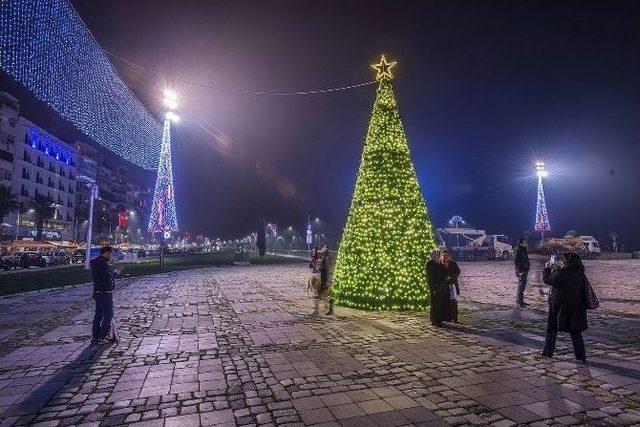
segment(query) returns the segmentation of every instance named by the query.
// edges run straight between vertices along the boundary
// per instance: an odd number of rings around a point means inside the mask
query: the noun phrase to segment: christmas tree
[[[428,253],[436,246],[434,233],[411,159],[406,137],[401,121],[393,89],[391,68],[397,63],[388,63],[383,55],[380,64],[372,65],[377,71],[378,87],[348,219],[339,249],[334,274],[332,291],[335,302],[339,305],[366,309],[389,310],[425,310],[429,303],[429,293],[425,270]]]

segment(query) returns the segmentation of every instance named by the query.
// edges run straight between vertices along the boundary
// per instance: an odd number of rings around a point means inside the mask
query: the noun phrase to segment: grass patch
[[[84,265],[75,265],[65,268],[46,270],[33,269],[9,274],[0,274],[0,295],[5,295],[42,289],[86,283],[91,281],[90,273],[84,269]],[[232,265],[234,256],[233,251],[220,251],[220,252],[186,254],[171,255],[166,257],[164,272],[206,267]],[[153,259],[145,259],[141,262],[128,264],[119,263],[112,266],[121,270],[124,278],[142,276],[159,273],[158,258]],[[260,265],[269,264],[277,264],[298,263],[305,262],[297,259],[271,255],[260,258],[257,253],[250,252],[249,257],[251,263]]]

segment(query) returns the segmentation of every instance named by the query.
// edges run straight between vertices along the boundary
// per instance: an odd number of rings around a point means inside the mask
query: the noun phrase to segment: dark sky
[[[108,2],[72,1],[103,48],[161,73],[160,79],[114,59],[126,81],[151,110],[159,110],[158,95],[166,82],[180,93],[183,117],[174,134],[174,165],[179,217],[182,228],[228,238],[248,233],[260,213],[283,225],[302,226],[308,211],[339,233],[346,218],[376,86],[325,95],[280,97],[243,95],[235,90],[294,91],[340,86],[372,80],[370,65],[382,53],[397,61],[394,84],[419,180],[434,223],[439,226],[456,213],[478,227],[515,236],[533,227],[535,192],[532,163],[537,157],[546,159],[551,175],[545,184],[553,234],[562,235],[569,229],[600,236],[602,244],[611,231],[619,232],[624,243],[638,245],[640,230],[640,2],[630,1],[489,2],[469,1],[170,1],[112,0]],[[218,87],[210,90],[188,84],[178,79],[193,80]]]

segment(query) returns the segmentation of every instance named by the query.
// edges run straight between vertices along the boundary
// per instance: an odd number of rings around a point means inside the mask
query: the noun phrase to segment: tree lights
[[[90,138],[124,158],[147,169],[153,169],[158,155],[157,143],[161,135],[161,126],[138,101],[118,75],[93,37],[67,0],[14,0],[2,2],[0,9],[0,68],[20,83]]]
[[[337,257],[333,282],[333,296],[338,305],[367,309],[390,310],[425,310],[429,303],[429,293],[425,270],[428,253],[436,246],[434,230],[429,220],[425,202],[418,184],[392,86],[390,69],[396,62],[388,63],[383,55],[380,63],[373,66],[377,71],[378,86],[350,211]]]
[[[174,194],[171,152],[171,140],[170,127],[172,121],[176,121],[180,118],[173,111],[168,110],[165,115],[164,126],[161,149],[157,172],[157,177],[148,229],[151,232],[161,232],[161,233],[178,231],[178,226]],[[169,91],[165,91],[164,101],[164,105],[168,107],[177,108],[177,99],[176,95]]]
[[[543,178],[547,178],[548,174],[544,162],[538,161],[535,163],[536,171],[536,175],[538,180],[537,191],[536,213],[535,220],[535,231],[539,231],[541,233],[541,237],[544,238],[544,232],[551,231],[548,216],[543,186]]]

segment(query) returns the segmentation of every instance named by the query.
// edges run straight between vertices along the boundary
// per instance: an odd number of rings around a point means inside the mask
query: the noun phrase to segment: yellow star
[[[380,80],[386,78],[392,79],[393,77],[391,70],[391,68],[397,64],[397,61],[392,62],[388,62],[383,54],[381,57],[380,63],[376,64],[372,64],[371,67],[375,69],[377,73],[376,80]]]

